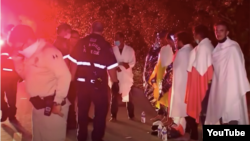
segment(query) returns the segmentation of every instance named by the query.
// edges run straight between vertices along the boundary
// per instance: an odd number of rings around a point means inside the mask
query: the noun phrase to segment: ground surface
[[[133,100],[136,104],[135,114],[137,119],[135,121],[131,121],[127,119],[127,115],[125,107],[119,107],[118,122],[114,123],[107,122],[107,128],[105,137],[105,141],[162,141],[159,139],[149,134],[151,128],[151,124],[148,119],[154,116],[155,113],[151,106],[141,97],[143,95],[142,92],[137,89],[133,91],[135,96]],[[19,122],[18,124],[12,124],[7,121],[1,124],[1,141],[31,141],[32,137],[31,110],[32,107],[28,99],[29,99],[28,95],[25,93],[24,89],[23,84],[20,84],[18,88],[17,103],[17,107],[18,109],[17,114],[17,118]],[[73,131],[68,132],[67,139],[66,141],[76,141],[76,130],[71,130]],[[145,124],[140,123],[139,118],[140,120],[140,115],[142,111],[146,112],[147,119],[147,123]],[[90,123],[89,130],[90,131],[92,130],[92,126]]]

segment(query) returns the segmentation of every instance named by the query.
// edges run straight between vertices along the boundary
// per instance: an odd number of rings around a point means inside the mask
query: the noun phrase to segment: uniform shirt
[[[25,85],[27,93],[32,97],[36,96],[45,97],[51,95],[53,95],[56,91],[56,95],[54,101],[58,103],[61,103],[67,95],[71,79],[71,75],[68,68],[63,59],[63,57],[60,51],[53,46],[40,39],[39,41],[38,39],[38,47],[35,53],[29,58],[24,57],[20,56],[14,56],[12,57],[14,61],[15,68],[20,75],[25,81]]]
[[[108,79],[107,70],[112,69],[118,66],[118,64],[113,52],[111,45],[100,35],[96,34],[91,34],[86,37],[80,40],[79,41],[76,46],[71,53],[69,58],[72,62],[77,64],[78,66],[76,74],[76,78],[79,79],[84,80],[85,78],[90,79],[96,79],[93,75],[93,71],[95,71],[96,72],[98,77],[102,78],[106,82],[108,83]]]

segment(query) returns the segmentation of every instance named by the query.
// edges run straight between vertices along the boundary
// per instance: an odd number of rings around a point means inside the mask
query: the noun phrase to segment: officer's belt
[[[53,103],[54,101],[55,95],[56,94],[44,97],[37,96],[33,97],[30,98],[30,101],[34,107],[38,110],[40,109],[44,109],[46,107],[46,103],[51,102]],[[61,104],[61,106],[64,106],[66,103],[66,99],[64,99]]]

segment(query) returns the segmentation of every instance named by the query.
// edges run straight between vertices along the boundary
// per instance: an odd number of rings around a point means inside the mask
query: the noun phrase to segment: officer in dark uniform
[[[75,64],[72,68],[72,74],[77,82],[76,87],[77,91],[78,103],[78,123],[79,127],[78,132],[78,137],[77,137],[79,141],[86,141],[88,133],[87,134],[88,128],[88,115],[91,102],[93,102],[95,109],[95,116],[93,122],[94,128],[92,134],[92,141],[103,141],[102,138],[104,137],[106,124],[106,117],[108,112],[109,106],[108,80],[108,72],[112,82],[113,82],[111,90],[115,93],[118,93],[119,91],[118,81],[116,73],[116,68],[118,64],[114,55],[110,44],[106,41],[102,35],[103,29],[103,25],[99,22],[94,22],[92,26],[92,33],[79,41],[69,58]]]
[[[18,75],[15,71],[14,66],[11,56],[12,51],[11,48],[7,45],[6,40],[3,45],[1,47],[1,105],[2,115],[1,122],[4,122],[9,116],[9,120],[11,121],[15,121],[16,120],[16,116],[15,118],[17,108],[16,107],[16,99],[17,87],[17,83],[20,77]],[[13,25],[8,25],[5,29],[5,35],[9,31],[15,26]],[[5,97],[6,97],[8,102],[5,101]]]

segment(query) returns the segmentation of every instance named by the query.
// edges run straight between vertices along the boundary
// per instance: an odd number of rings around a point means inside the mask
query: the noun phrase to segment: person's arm
[[[135,53],[134,49],[131,48],[131,56],[129,62],[128,61],[129,68],[133,68],[134,67],[136,62]]]
[[[54,101],[56,103],[62,103],[62,102],[66,97],[68,93],[69,88],[71,79],[71,75],[69,70],[65,62],[61,53],[56,48],[50,47],[48,48],[46,48],[43,53],[44,53],[44,58],[46,63],[46,67],[51,71],[52,71],[57,79],[56,92],[55,98]]]
[[[169,45],[167,46],[162,48],[160,52],[160,56],[161,64],[162,67],[166,67],[172,63],[174,54],[173,53],[172,49]]]
[[[72,51],[68,57],[68,58],[70,61],[70,70],[72,78],[72,82],[75,78],[76,72],[78,67],[77,63],[77,59],[78,59],[81,54],[82,56],[82,50],[81,50],[83,42],[83,40],[79,40],[75,47],[74,47]]]
[[[24,71],[24,64],[23,59],[24,61],[24,56],[18,55],[13,55],[12,58],[14,65],[16,73],[17,73],[23,80],[25,76]]]

